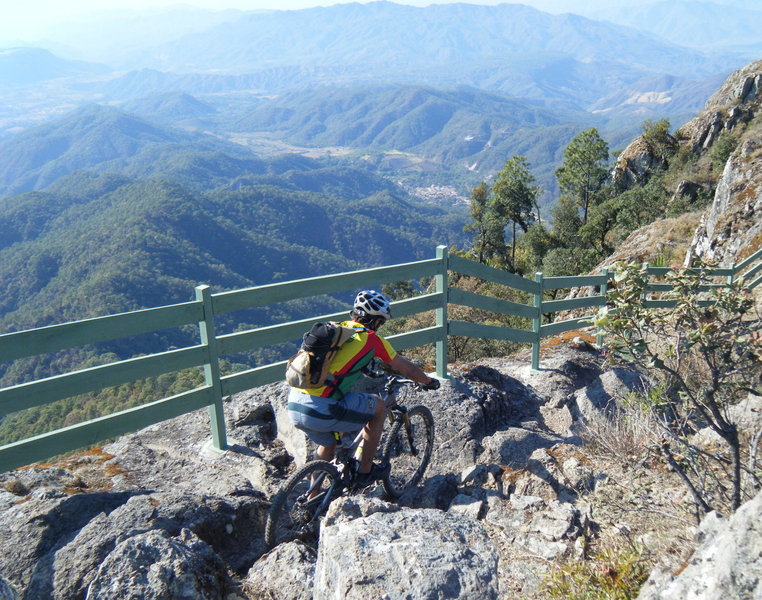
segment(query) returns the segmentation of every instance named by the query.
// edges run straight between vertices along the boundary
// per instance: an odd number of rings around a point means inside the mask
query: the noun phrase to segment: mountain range
[[[730,7],[716,2],[698,2],[686,0],[664,0],[639,6],[617,7],[607,7],[599,12],[600,17],[619,24],[649,32],[677,44],[703,50],[709,49],[733,51],[743,51],[751,58],[758,57],[762,47],[759,31],[762,30],[762,6],[757,2],[749,2],[746,7]]]
[[[198,280],[224,288],[429,256],[435,244],[463,242],[464,208],[424,205],[402,189],[450,183],[461,198],[480,180],[489,178],[514,154],[526,155],[539,184],[546,190],[545,209],[557,194],[553,175],[568,141],[583,128],[598,126],[614,148],[637,132],[644,118],[686,118],[699,109],[722,73],[737,65],[740,55],[700,52],[631,28],[569,14],[553,15],[520,5],[433,5],[425,8],[375,2],[290,11],[208,13],[175,9],[160,12],[126,45],[103,23],[90,26],[78,52],[76,36],[58,32],[57,57],[46,50],[12,48],[0,53],[0,280],[10,292],[0,309],[4,329],[139,307],[186,297]],[[100,52],[83,52],[101,39]],[[108,65],[118,45],[118,64]]]

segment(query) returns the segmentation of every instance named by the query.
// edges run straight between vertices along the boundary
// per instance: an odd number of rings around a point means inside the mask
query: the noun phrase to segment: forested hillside
[[[337,195],[261,185],[239,185],[237,190],[219,190],[203,193],[167,180],[133,180],[118,176],[76,174],[59,183],[53,192],[38,192],[4,198],[0,206],[0,285],[6,290],[0,308],[5,331],[187,300],[192,297],[194,286],[206,282],[218,288],[230,289],[382,264],[391,264],[431,256],[437,243],[459,240],[460,219],[437,208],[411,205],[400,191],[380,190],[366,196]],[[292,180],[316,178],[330,186],[330,173],[320,171],[316,174],[290,172]],[[353,172],[345,174],[348,189],[354,184]]]

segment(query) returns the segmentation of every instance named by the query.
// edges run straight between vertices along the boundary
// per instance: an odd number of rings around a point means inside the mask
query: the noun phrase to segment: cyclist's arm
[[[417,382],[425,385],[429,384],[433,381],[428,375],[415,364],[400,354],[396,354],[389,364],[391,367],[404,376]]]

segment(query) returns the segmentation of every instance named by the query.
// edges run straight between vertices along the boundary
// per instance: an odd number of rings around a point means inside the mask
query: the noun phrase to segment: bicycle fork
[[[304,505],[308,504],[313,500],[319,496],[316,493],[322,485],[325,478],[325,473],[321,473],[316,476],[313,476],[310,486],[304,496]],[[319,504],[310,518],[309,522],[314,521],[320,515],[327,506],[331,498],[337,482],[335,480],[325,491]]]
[[[396,406],[389,414],[390,423],[393,423],[397,418],[401,419],[404,430],[407,437],[411,455],[417,456],[418,452],[414,441],[411,421],[406,407]]]

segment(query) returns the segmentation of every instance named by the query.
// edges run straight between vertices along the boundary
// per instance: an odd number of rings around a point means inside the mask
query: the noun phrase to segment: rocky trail
[[[583,341],[574,347],[563,342],[545,354],[542,371],[531,371],[527,355],[457,366],[439,391],[404,398],[408,405],[421,401],[433,411],[436,423],[435,452],[423,483],[394,503],[387,502],[380,487],[333,502],[315,548],[294,541],[266,553],[263,536],[269,500],[294,467],[304,461],[312,449],[301,433],[291,428],[285,414],[286,387],[280,384],[252,390],[228,399],[225,405],[231,448],[221,455],[210,450],[208,416],[203,410],[144,429],[103,447],[54,462],[0,475],[0,539],[5,550],[0,558],[0,598],[218,598],[233,599],[422,598],[544,598],[552,569],[604,549],[638,545],[647,549],[649,559],[676,570],[688,558],[697,540],[688,497],[674,476],[663,469],[631,432],[612,432],[619,446],[592,430],[630,394],[643,388],[643,375],[626,369],[605,367],[599,352]]]

